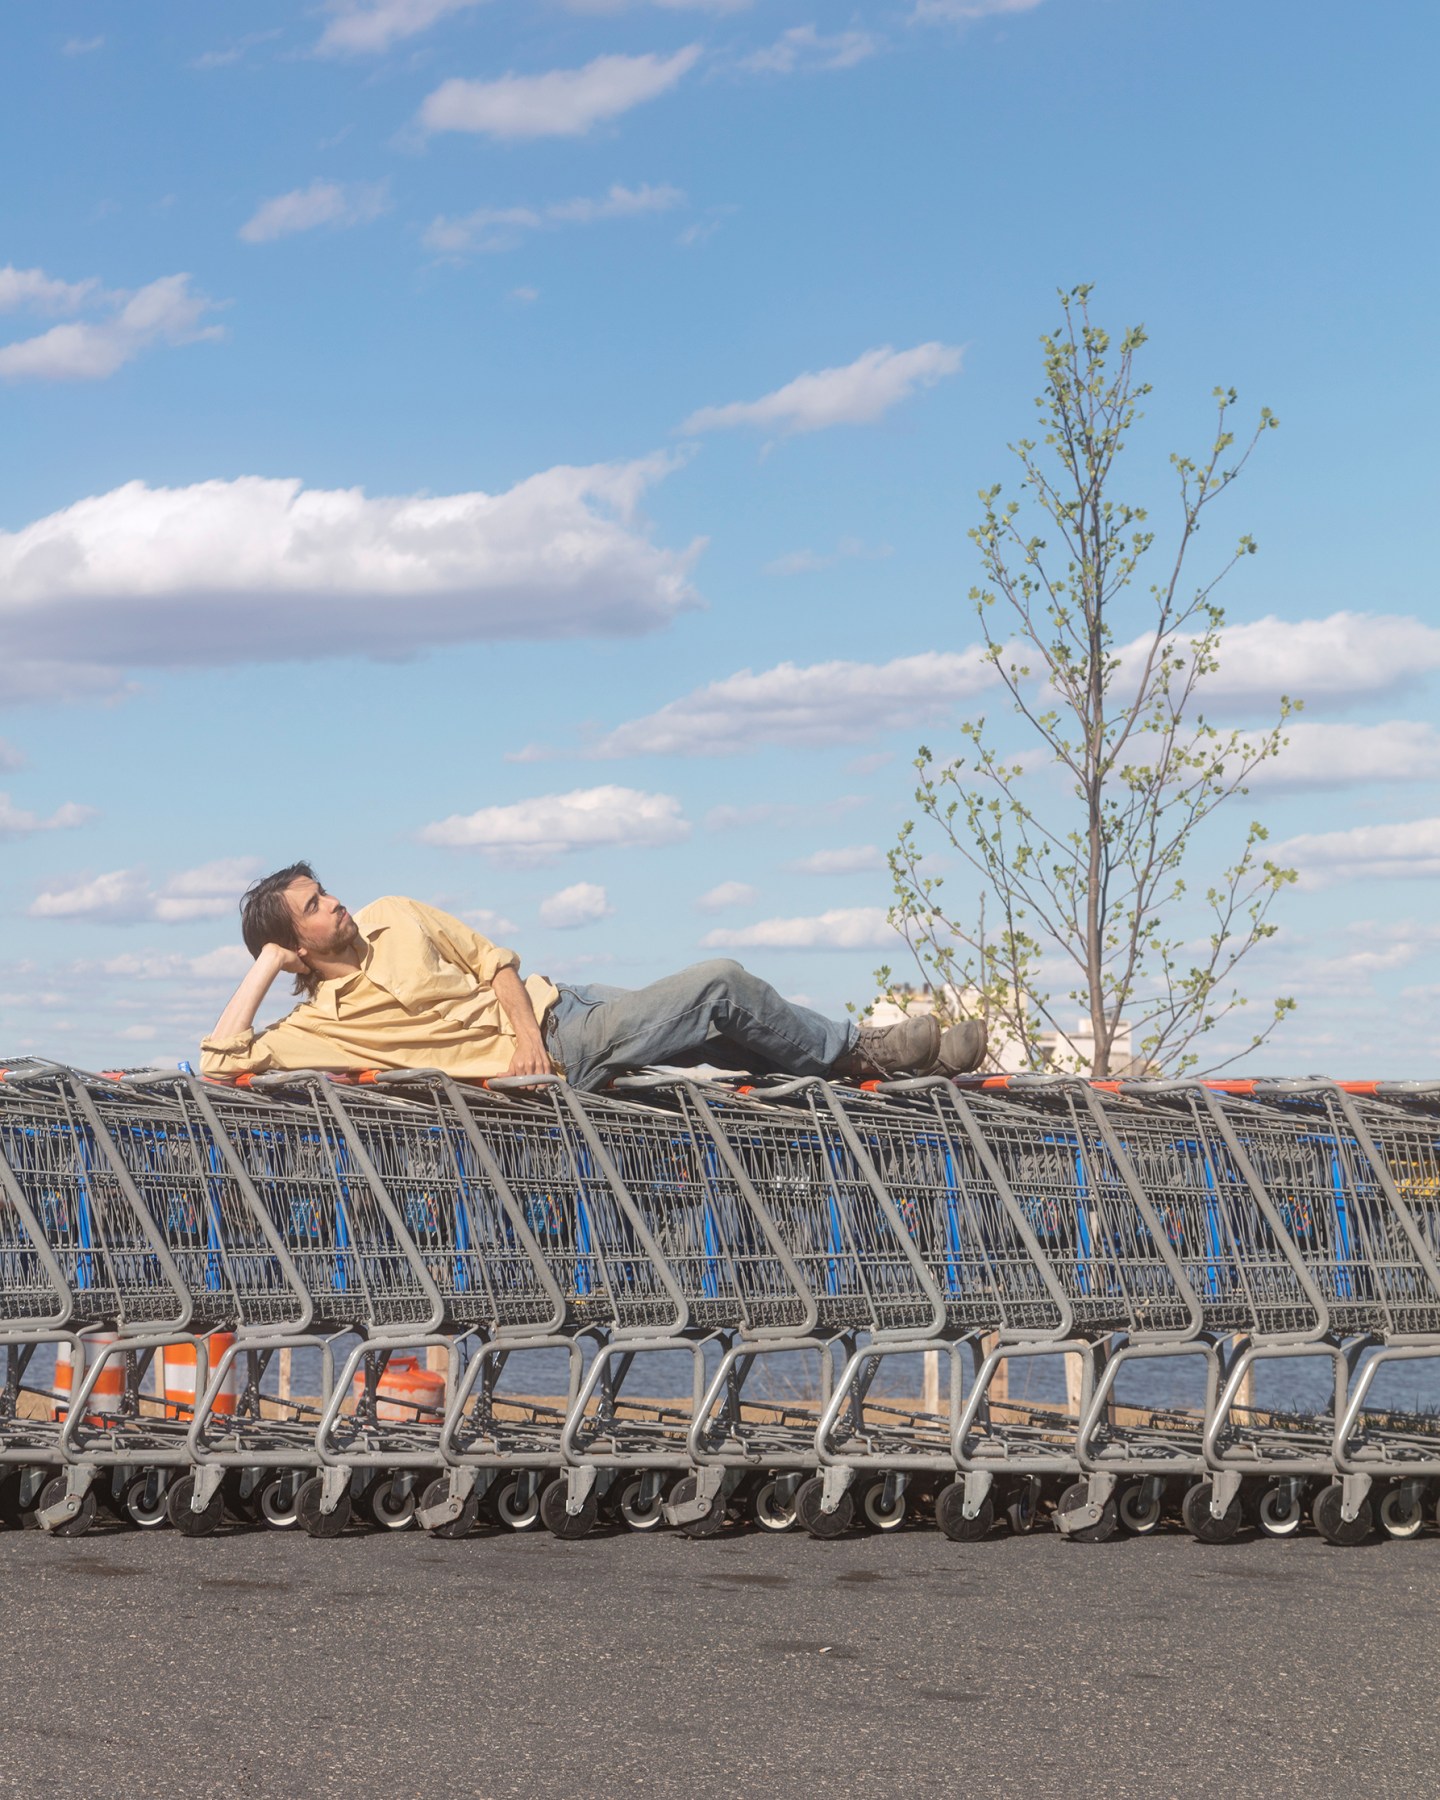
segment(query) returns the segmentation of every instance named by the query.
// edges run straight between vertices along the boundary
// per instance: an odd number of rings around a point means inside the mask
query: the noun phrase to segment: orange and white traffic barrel
[[[122,1353],[108,1357],[101,1368],[90,1397],[91,1415],[110,1415],[121,1412],[125,1389],[126,1358]],[[57,1423],[68,1416],[71,1396],[75,1390],[77,1372],[69,1343],[57,1344],[54,1383],[56,1398],[54,1411]],[[82,1375],[98,1361],[107,1347],[121,1341],[116,1333],[87,1333],[81,1338]]]
[[[376,1392],[376,1420],[411,1423],[437,1421],[444,1415],[446,1395],[445,1376],[426,1368],[413,1356],[393,1355],[378,1381]],[[365,1380],[363,1369],[355,1375],[353,1387],[357,1400],[364,1394]]]
[[[198,1351],[194,1344],[176,1343],[157,1350],[155,1359],[157,1388],[163,1393],[167,1417],[193,1419],[197,1396]],[[215,1414],[234,1414],[239,1391],[239,1361],[238,1357],[228,1371],[224,1385],[214,1404]],[[217,1331],[209,1334],[206,1339],[209,1372],[212,1376],[222,1356],[235,1341],[233,1333]]]

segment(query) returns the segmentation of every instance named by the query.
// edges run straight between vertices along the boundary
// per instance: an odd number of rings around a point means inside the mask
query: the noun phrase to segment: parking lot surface
[[[1433,1536],[1337,1551],[1314,1537],[1204,1547],[1179,1534],[1081,1547],[1047,1533],[958,1545],[931,1530],[821,1542],[751,1533],[707,1541],[616,1533],[575,1542],[509,1534],[438,1543],[415,1533],[352,1535],[330,1542],[238,1529],[195,1542],[172,1533],[105,1530],[67,1542],[27,1532],[0,1535],[6,1604],[0,1614],[7,1691],[0,1793],[153,1796],[334,1796],[705,1795],[1077,1794],[1106,1796],[1432,1794],[1437,1791],[1440,1547]]]

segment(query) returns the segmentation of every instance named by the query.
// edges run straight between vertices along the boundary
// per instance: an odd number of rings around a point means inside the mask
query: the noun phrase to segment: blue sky
[[[977,488],[1012,476],[1005,445],[1027,428],[1056,287],[1090,280],[1103,321],[1147,324],[1149,399],[1128,488],[1161,508],[1168,452],[1203,445],[1217,381],[1282,419],[1201,543],[1216,558],[1247,529],[1261,544],[1222,592],[1238,634],[1211,695],[1217,716],[1261,725],[1284,690],[1307,701],[1280,779],[1248,800],[1303,875],[1247,985],[1301,1006],[1256,1068],[1424,1074],[1440,1044],[1431,1016],[1440,988],[1440,737],[1432,726],[1440,647],[1430,540],[1435,509],[1434,8],[1139,0],[923,0],[842,8],[789,0],[365,0],[322,6],[7,1],[0,78],[0,149],[10,174],[0,225],[0,912],[0,1046],[102,1065],[188,1056],[240,972],[233,899],[250,873],[305,855],[349,902],[405,891],[471,916],[552,976],[633,985],[720,950],[828,1009],[867,999],[884,948],[885,852],[909,807],[914,746],[958,751],[960,720],[996,706],[976,688],[970,609]]]

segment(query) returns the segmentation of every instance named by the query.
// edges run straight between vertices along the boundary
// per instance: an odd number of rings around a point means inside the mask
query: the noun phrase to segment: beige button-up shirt
[[[515,1052],[517,1039],[491,984],[498,969],[519,967],[518,953],[496,946],[455,917],[406,897],[385,897],[362,908],[354,917],[366,945],[361,967],[348,977],[323,980],[315,995],[273,1025],[224,1038],[206,1037],[201,1044],[201,1071],[210,1077],[306,1068],[343,1071],[432,1067],[469,1081],[505,1074]],[[544,976],[532,975],[524,983],[539,1020],[559,995]]]

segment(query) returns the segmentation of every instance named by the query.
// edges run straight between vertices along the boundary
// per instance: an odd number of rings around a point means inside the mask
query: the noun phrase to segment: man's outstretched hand
[[[519,1042],[506,1073],[510,1077],[531,1077],[546,1076],[553,1073],[553,1065],[539,1036],[532,1042]]]

